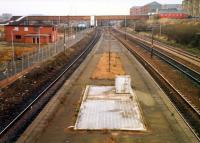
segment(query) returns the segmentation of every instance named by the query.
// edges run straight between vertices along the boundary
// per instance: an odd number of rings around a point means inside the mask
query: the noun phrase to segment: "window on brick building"
[[[16,35],[15,38],[17,39],[21,39],[21,35]]]
[[[28,31],[28,27],[24,27],[24,31]]]
[[[19,31],[19,27],[14,27],[14,31]]]

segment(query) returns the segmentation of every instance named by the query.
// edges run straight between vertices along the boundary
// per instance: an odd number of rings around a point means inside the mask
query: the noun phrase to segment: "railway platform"
[[[16,143],[42,143],[46,142],[51,143],[59,142],[68,143],[131,143],[135,142],[140,143],[194,143],[198,142],[198,141],[189,128],[180,116],[164,92],[145,69],[127,49],[116,39],[112,37],[106,32],[104,32],[101,38],[90,54],[89,54],[85,60],[80,66],[65,83],[63,86],[46,106],[32,123],[21,136]],[[91,78],[95,71],[99,61],[103,54],[109,52],[116,53],[120,59],[126,75],[130,75],[132,82],[132,86],[138,99],[138,103],[141,109],[141,114],[144,120],[146,128],[145,132],[130,131],[110,130],[106,129],[95,131],[97,130],[84,130],[78,131],[73,129],[78,115],[83,94],[87,85],[108,86],[113,86],[116,81],[109,79],[93,79]]]

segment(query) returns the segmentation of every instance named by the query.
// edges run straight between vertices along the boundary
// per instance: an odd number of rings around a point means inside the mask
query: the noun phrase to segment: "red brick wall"
[[[13,31],[13,41],[16,42],[22,42],[26,43],[27,41],[24,36],[28,34],[39,34],[39,28],[37,27],[32,26],[28,26],[28,31],[25,31],[24,28],[25,27],[27,26],[12,26],[7,25],[6,27],[5,25],[5,41],[10,42],[12,41],[12,36],[11,32]],[[48,40],[49,42],[55,42],[57,39],[57,31],[56,27],[53,31],[53,27],[40,27],[40,34],[46,34],[50,35],[51,39],[50,41]],[[16,39],[16,35],[21,35],[21,39]],[[47,40],[41,40],[44,38],[41,38],[40,44],[41,42],[41,44]],[[14,28],[17,27],[18,27],[18,31],[14,31]],[[46,38],[48,39],[48,37]],[[30,43],[29,41],[28,43]]]
[[[49,37],[40,37],[40,43],[43,44],[47,44],[51,41],[49,41]],[[33,37],[25,37],[24,40],[25,43],[33,43]],[[37,42],[34,44],[39,44]],[[37,40],[36,37],[35,40]]]
[[[166,18],[177,19],[181,19],[188,18],[188,15],[183,13],[163,13],[159,14],[159,17],[162,18]]]
[[[141,15],[141,7],[134,7],[130,9],[130,15]]]

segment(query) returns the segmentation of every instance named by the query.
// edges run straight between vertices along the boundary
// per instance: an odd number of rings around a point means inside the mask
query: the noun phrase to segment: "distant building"
[[[17,25],[9,24],[4,26],[5,37],[5,41],[10,42],[13,40],[15,42],[26,43],[39,44],[37,43],[46,44],[51,43],[56,41],[57,39],[57,30],[56,26],[48,25]]]
[[[177,19],[183,19],[188,18],[188,13],[187,15],[184,11],[183,13],[182,6],[181,4],[166,4],[162,5],[162,6],[158,13],[160,18],[164,18]]]
[[[4,26],[0,25],[0,41],[4,39]]]
[[[130,15],[148,15],[156,13],[161,7],[161,3],[160,5],[159,3],[154,1],[154,2],[147,4],[143,6],[139,7],[136,6],[131,8],[130,11]]]
[[[158,14],[159,16],[159,18],[163,18],[178,19],[183,19],[188,18],[188,14],[185,13],[181,11],[177,11],[175,8],[174,11],[172,9],[168,10],[170,9],[163,9],[161,10],[160,10]]]
[[[3,13],[2,16],[3,19],[8,20],[12,17],[12,14],[8,13]]]
[[[182,5],[184,11],[189,15],[193,17],[200,17],[200,0],[183,0]]]
[[[166,4],[162,5],[154,1],[155,2],[150,3],[146,5],[142,6],[139,7],[135,6],[130,9],[130,15],[157,15],[161,18],[175,18],[180,19],[187,18],[188,16],[188,14],[184,13],[182,10],[182,5],[180,4]]]
[[[161,6],[163,6],[157,2],[153,1],[155,2],[150,3],[146,5],[145,5],[141,8],[142,14],[149,14],[147,15],[155,14],[160,8],[161,10]]]
[[[1,24],[9,20],[12,16],[12,14],[7,13],[3,13],[0,17],[0,24]]]
[[[4,22],[4,19],[0,17],[0,22]]]
[[[142,15],[141,11],[141,7],[139,6],[135,6],[131,8],[130,11],[130,15]]]
[[[183,10],[182,9],[182,5],[180,4],[163,4],[161,7],[161,9],[175,9],[179,11]]]

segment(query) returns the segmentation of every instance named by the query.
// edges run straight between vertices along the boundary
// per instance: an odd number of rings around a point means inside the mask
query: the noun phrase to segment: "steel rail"
[[[175,47],[174,47],[170,45],[168,45],[159,41],[155,40],[154,39],[154,43],[155,47],[159,48],[159,46],[163,47],[169,50],[178,54],[180,54],[194,61],[199,62],[200,62],[200,57],[199,57],[196,55],[190,53],[186,51],[184,51]],[[134,34],[135,37],[146,42],[149,44],[150,44],[151,40],[149,36],[143,36],[138,34]]]
[[[200,73],[197,72],[190,68],[185,65],[184,65],[178,61],[166,55],[159,51],[154,48],[153,49],[153,55],[155,55],[167,63],[174,67],[178,70],[183,73],[191,79],[199,86],[200,86]],[[132,39],[130,40],[132,40],[139,45],[145,49],[150,52],[152,51],[152,47],[150,47],[150,46],[146,44],[141,41],[140,41],[129,35],[126,36]],[[124,33],[118,30],[114,29],[114,30],[123,34],[124,34]]]
[[[31,108],[45,93],[56,83],[57,83],[60,78],[74,65],[75,65],[78,60],[90,49],[94,46],[99,39],[100,37],[99,31],[97,30],[95,35],[91,42],[87,46],[85,50],[72,62],[61,74],[42,91],[29,105],[12,120],[0,133],[0,137],[4,135],[19,119],[20,121],[20,119],[27,111],[31,109]]]
[[[195,108],[192,106],[191,105],[178,90],[175,89],[172,84],[169,83],[167,79],[160,74],[150,63],[143,58],[137,53],[132,49],[127,46],[126,43],[119,38],[115,36],[117,40],[118,39],[133,55],[136,55],[136,57],[138,60],[143,62],[145,64],[141,64],[146,67],[147,67],[148,64],[149,68],[150,69],[151,69],[166,83],[170,88],[172,90],[178,95],[179,95],[180,98],[184,100],[183,101],[187,107],[191,109],[199,118],[200,116],[199,112],[197,112]],[[174,99],[168,95],[168,98],[172,104],[172,105],[183,120],[192,132],[199,142],[200,142],[200,138],[195,131],[188,121],[185,119],[184,114],[188,119],[188,117],[185,112],[181,111],[181,107],[176,107],[179,105],[175,105],[173,102]],[[192,118],[192,116],[188,116],[190,117]],[[190,112],[189,110],[188,112]],[[189,118],[188,120],[190,120]]]

